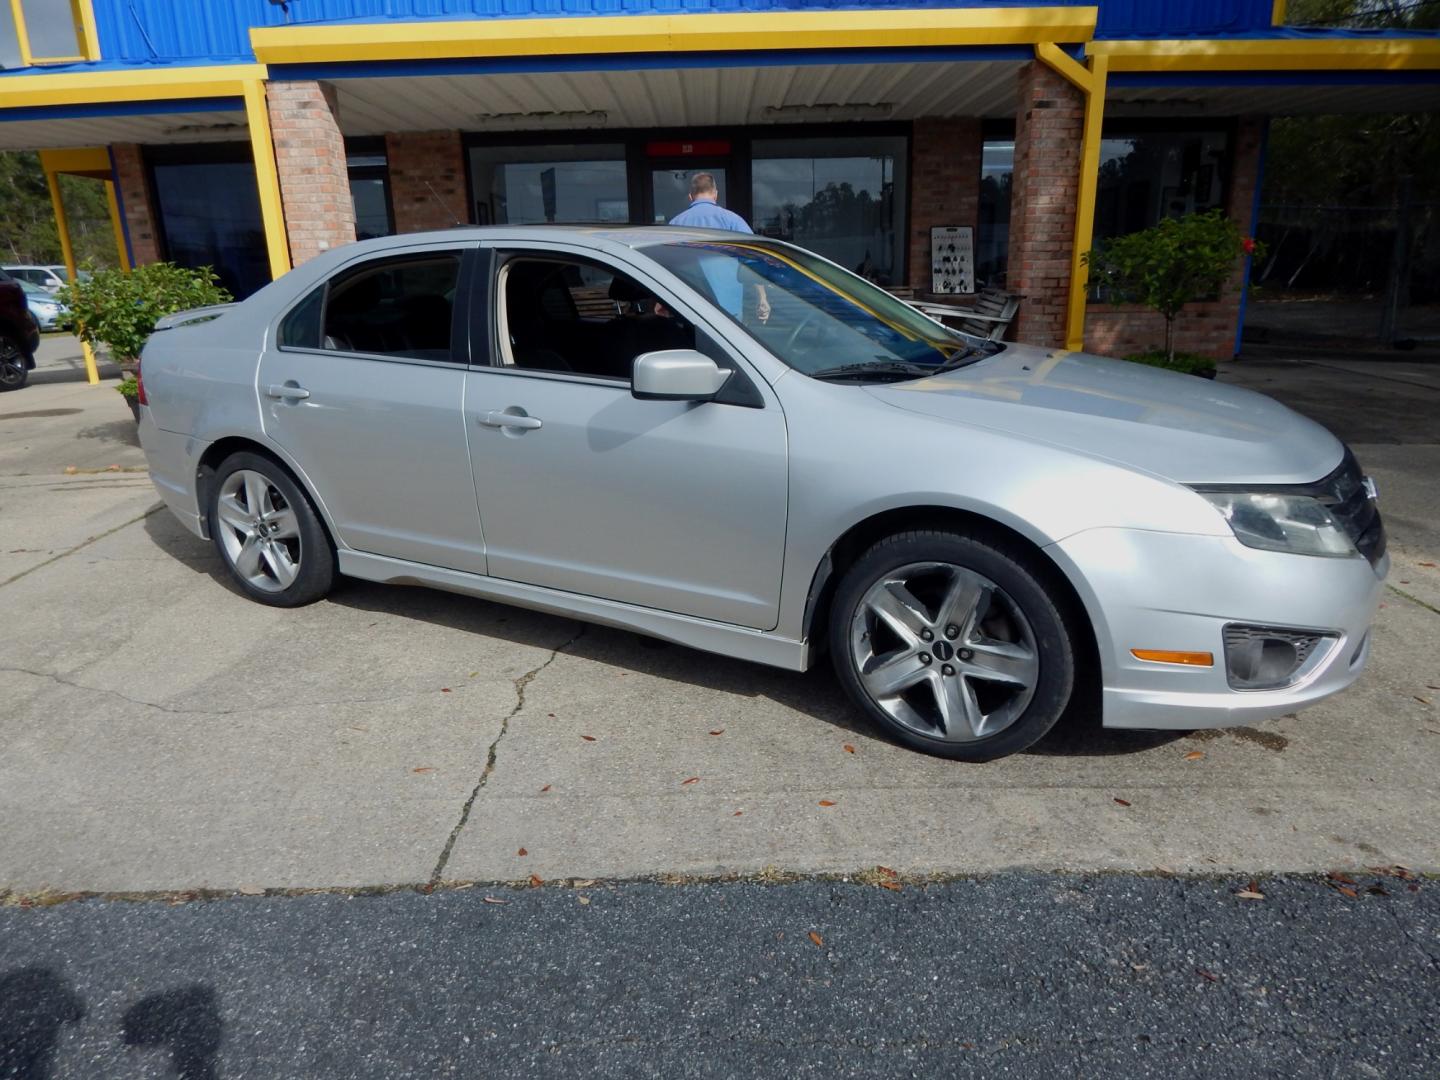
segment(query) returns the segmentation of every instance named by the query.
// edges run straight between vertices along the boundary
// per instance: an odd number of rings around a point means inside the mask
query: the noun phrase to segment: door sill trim
[[[807,671],[810,661],[810,644],[763,631],[558,590],[360,552],[341,550],[336,553],[341,574],[379,583],[424,586],[632,631],[705,651],[794,671]]]

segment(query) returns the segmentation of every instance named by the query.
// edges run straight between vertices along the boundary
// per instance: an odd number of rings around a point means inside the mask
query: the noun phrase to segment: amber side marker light
[[[1145,649],[1131,649],[1132,655],[1143,661],[1158,663],[1203,667],[1210,667],[1214,665],[1213,653],[1207,652],[1193,652]]]

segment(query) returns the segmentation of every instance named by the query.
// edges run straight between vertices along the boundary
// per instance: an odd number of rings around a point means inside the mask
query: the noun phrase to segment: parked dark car
[[[24,386],[35,363],[34,356],[40,341],[39,328],[28,307],[27,298],[20,283],[0,270],[0,391],[17,389]]]

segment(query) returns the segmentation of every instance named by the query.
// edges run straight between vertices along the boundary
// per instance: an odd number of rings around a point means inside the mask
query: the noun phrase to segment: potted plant
[[[127,372],[115,388],[125,400],[138,424],[139,418],[139,384],[134,372]]]
[[[1241,259],[1252,254],[1263,256],[1263,247],[1247,236],[1219,210],[1165,219],[1152,228],[1106,240],[1084,256],[1094,285],[1114,304],[1141,303],[1160,313],[1166,322],[1164,346],[1124,358],[1128,360],[1214,378],[1216,365],[1210,357],[1175,350],[1175,322],[1187,304],[1219,296],[1230,281]]]
[[[93,348],[103,349],[127,375],[117,388],[138,418],[138,384],[133,374],[142,349],[157,321],[165,315],[200,307],[228,302],[233,298],[220,284],[210,267],[191,269],[168,263],[152,263],[127,272],[119,270],[97,270],[86,280],[73,281],[59,290],[58,298],[69,310],[68,328]]]

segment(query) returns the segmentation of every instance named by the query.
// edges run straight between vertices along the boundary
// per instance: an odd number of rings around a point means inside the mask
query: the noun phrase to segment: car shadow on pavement
[[[847,700],[833,675],[828,658],[821,656],[808,672],[799,673],[704,652],[629,631],[585,623],[585,631],[564,649],[566,654],[638,674],[736,696],[768,698],[787,709],[829,723],[857,739],[890,742]],[[551,650],[572,637],[582,622],[420,586],[383,585],[342,577],[326,603],[390,617],[407,619],[533,648]],[[1115,756],[1142,752],[1184,736],[1183,732],[1148,733],[1103,731],[1094,712],[1073,707],[1028,754],[1060,756]],[[167,513],[148,516],[144,527],[156,545],[197,572],[207,574],[241,602],[252,602],[240,592],[210,544],[191,535]]]
[[[49,968],[34,965],[13,970],[0,976],[0,1076],[9,1080],[47,1080],[51,1077],[54,1054],[65,1025],[77,1023],[86,1015],[84,1003],[62,978]]]

